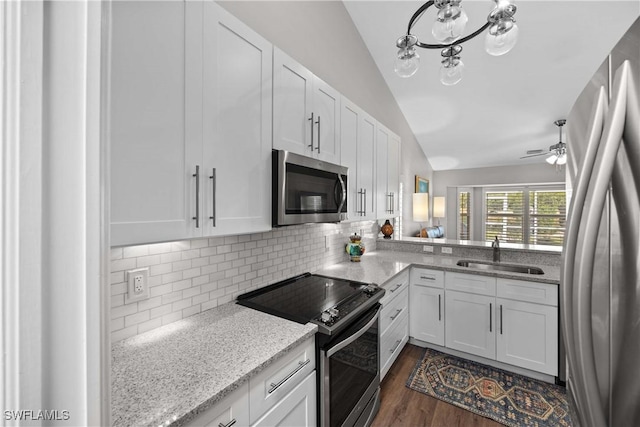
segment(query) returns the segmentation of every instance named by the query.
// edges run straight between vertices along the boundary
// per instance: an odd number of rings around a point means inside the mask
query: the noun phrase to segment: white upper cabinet
[[[205,169],[202,176],[203,202],[203,219],[206,235],[213,235],[256,232],[271,230],[271,152],[272,96],[272,45],[236,18],[216,4],[204,1],[203,114],[203,148]]]
[[[400,138],[380,123],[378,123],[376,134],[376,202],[377,218],[392,218],[399,215],[399,170],[400,148]]]
[[[271,180],[270,152],[271,148],[272,45],[213,2],[182,2],[149,1],[145,2],[114,2],[112,6],[109,100],[111,155],[111,245],[136,244],[222,234],[237,234],[269,230],[271,226],[270,210]]]
[[[111,20],[111,54],[109,66],[109,128],[111,159],[111,213],[111,245],[119,245],[194,237],[202,235],[202,228],[195,227],[197,182],[194,176],[197,165],[202,169],[202,146],[198,114],[201,103],[201,80],[198,68],[201,20],[190,2],[113,2]]]
[[[354,104],[343,97],[341,107],[340,127],[341,164],[349,168],[348,183],[348,217],[352,220],[361,220],[376,219],[374,186],[375,178],[374,172],[375,168],[375,151],[376,121]]]
[[[340,94],[306,68],[277,48],[274,48],[273,63],[273,80],[274,84],[273,113],[273,148],[285,150],[316,158],[340,165]]]

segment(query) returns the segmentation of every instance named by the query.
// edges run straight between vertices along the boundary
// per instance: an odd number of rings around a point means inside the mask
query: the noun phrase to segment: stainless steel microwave
[[[323,161],[282,150],[272,150],[272,172],[273,188],[272,221],[274,226],[280,226],[307,223],[315,223],[338,222],[347,219],[347,178],[348,168]]]

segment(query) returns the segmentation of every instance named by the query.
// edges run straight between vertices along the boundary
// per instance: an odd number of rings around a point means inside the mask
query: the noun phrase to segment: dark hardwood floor
[[[491,420],[408,388],[405,384],[416,364],[423,354],[423,349],[413,345],[407,344],[391,369],[387,374],[381,385],[381,406],[379,412],[373,422],[372,427],[404,426],[411,427],[423,426],[428,427],[503,427],[502,425]]]

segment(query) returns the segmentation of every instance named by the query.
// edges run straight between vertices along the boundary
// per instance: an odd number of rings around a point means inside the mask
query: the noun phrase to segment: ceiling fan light
[[[560,154],[562,155],[558,156],[557,163],[555,164],[560,165],[565,165],[567,160],[566,155],[567,154]]]
[[[490,26],[485,38],[485,49],[489,55],[500,56],[509,52],[516,44],[518,37],[518,27],[512,19],[502,19]]]
[[[559,157],[554,153],[555,154],[552,154],[548,157],[544,160],[551,165],[553,165],[558,161]]]
[[[406,78],[413,76],[417,71],[419,67],[419,62],[420,58],[414,47],[406,47],[398,50],[397,57],[394,64],[394,70],[399,77]]]

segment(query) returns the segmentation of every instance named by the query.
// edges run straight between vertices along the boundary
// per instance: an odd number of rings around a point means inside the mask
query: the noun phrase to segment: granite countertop
[[[370,282],[382,285],[396,274],[408,267],[413,265],[426,267],[434,269],[514,279],[556,284],[560,283],[560,266],[529,264],[543,269],[544,274],[540,275],[508,272],[504,271],[490,271],[456,266],[459,257],[431,255],[424,255],[419,253],[388,251],[376,251],[363,254],[360,263],[347,261],[324,268],[315,273],[357,281]],[[509,265],[508,261],[501,264]]]
[[[114,426],[151,425],[179,426],[185,423],[220,400],[271,363],[315,334],[318,326],[311,324],[302,325],[231,303],[218,307],[114,344],[112,348],[112,418]]]
[[[492,249],[492,241],[480,241],[462,240],[442,238],[432,238],[401,236],[395,236],[390,239],[378,238],[378,242],[387,243],[409,244],[420,245],[433,245],[457,247],[468,248],[481,248]],[[558,254],[562,253],[562,246],[539,245],[511,243],[500,241],[500,248],[503,250],[513,250],[523,252]]]

